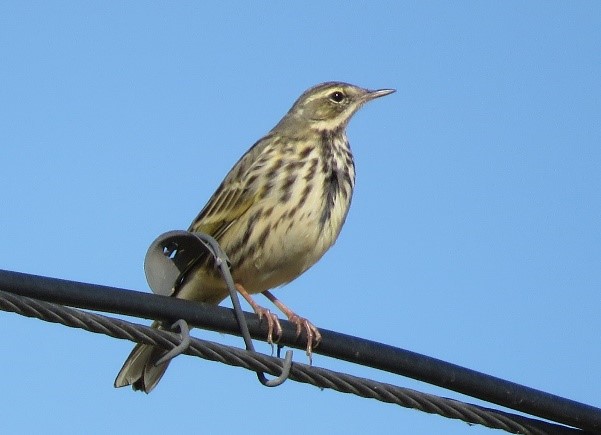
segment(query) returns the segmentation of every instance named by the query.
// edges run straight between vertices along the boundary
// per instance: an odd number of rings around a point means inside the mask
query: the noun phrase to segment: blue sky
[[[347,129],[357,164],[357,185],[351,210],[339,241],[317,266],[275,294],[319,326],[409,349],[597,406],[601,355],[598,337],[601,282],[601,50],[601,5],[597,2],[402,2],[202,5],[195,2],[3,2],[0,6],[0,205],[0,268],[146,291],[142,263],[147,246],[162,231],[186,228],[239,156],[278,121],[307,87],[327,80],[341,80],[371,88],[396,88],[399,92],[365,106]],[[265,433],[343,433],[486,434],[490,430],[373,401],[291,382],[272,390],[259,385],[253,373],[188,357],[179,357],[150,396],[111,386],[131,343],[0,312],[4,328],[0,407],[4,409],[3,428],[14,433],[148,433],[247,430]],[[316,356],[313,364],[452,397],[462,396],[404,378]],[[196,330],[197,336],[242,346],[241,339]]]

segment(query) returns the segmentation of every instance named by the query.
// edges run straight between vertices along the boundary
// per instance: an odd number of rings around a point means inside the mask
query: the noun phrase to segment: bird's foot
[[[238,291],[251,306],[261,321],[265,318],[267,322],[268,329],[267,338],[267,342],[271,345],[278,342],[281,337],[283,331],[279,320],[276,314],[272,313],[269,309],[262,307],[256,303],[242,285],[236,284],[236,288]],[[276,339],[274,342],[274,330],[275,332]]]
[[[309,359],[309,364],[312,364],[312,355],[313,349],[319,345],[322,337],[317,327],[307,319],[299,316],[285,305],[270,292],[265,290],[263,294],[279,308],[287,317],[290,322],[296,325],[296,336],[298,339],[304,328],[307,338],[306,353]]]
[[[288,320],[292,323],[296,325],[296,333],[297,339],[301,334],[303,328],[307,336],[307,340],[306,355],[308,356],[310,365],[312,362],[312,350],[318,346],[322,338],[320,333],[317,327],[311,322],[307,319],[299,316],[294,312],[290,312],[290,315],[288,315]]]
[[[278,342],[281,337],[282,333],[282,328],[278,316],[270,311],[270,310],[255,304],[252,308],[258,316],[261,322],[264,318],[266,319],[268,328],[267,341],[270,345]],[[275,333],[276,340],[273,339]]]

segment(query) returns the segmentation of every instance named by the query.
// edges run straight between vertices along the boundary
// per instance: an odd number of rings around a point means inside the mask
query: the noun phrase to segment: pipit
[[[307,336],[307,352],[309,356],[321,337],[317,328],[306,319],[297,315],[274,296],[269,290],[292,281],[316,263],[335,242],[347,217],[355,181],[355,165],[346,134],[347,124],[354,113],[366,102],[393,93],[392,89],[368,90],[342,82],[328,82],[312,87],[303,93],[284,117],[269,133],[254,144],[235,164],[211,198],[189,227],[189,231],[206,233],[214,237],[231,261],[231,271],[239,293],[247,300],[259,317],[268,320],[268,342],[282,332],[277,316],[257,304],[249,295],[262,293],[278,307],[297,328],[297,334],[304,330]],[[138,344],[132,351],[115,380],[115,387],[132,385],[133,389],[151,392],[167,369],[168,363],[155,364],[166,351],[148,345]],[[175,297],[218,305],[229,294],[226,285],[210,258],[206,258],[187,274],[174,293]],[[156,321],[152,327],[164,327]]]

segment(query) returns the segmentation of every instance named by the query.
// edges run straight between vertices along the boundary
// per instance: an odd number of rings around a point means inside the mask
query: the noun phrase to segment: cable
[[[321,329],[322,341],[315,352],[332,357],[407,376],[549,420],[601,434],[601,410],[597,408],[516,384],[439,360],[394,347],[326,330]],[[229,309],[161,296],[97,285],[63,280],[0,270],[0,290],[64,305],[166,321],[186,320],[191,326],[239,335],[233,311]],[[304,348],[303,338],[296,340],[295,327],[288,322],[282,321],[283,333],[280,343],[289,346]],[[255,315],[244,313],[252,336],[258,339],[265,338],[265,331]],[[294,370],[289,377],[294,380]],[[271,370],[264,370],[270,373],[279,373]]]
[[[586,434],[587,432],[498,411],[399,387],[299,363],[293,363],[289,379],[323,388],[329,388],[339,391],[419,410],[426,412],[506,431],[512,433],[531,435],[556,434],[560,435]],[[170,349],[179,344],[180,339],[178,334],[155,329],[122,320],[91,313],[0,291],[0,308],[6,311],[107,335],[116,338],[125,339]],[[280,359],[200,339],[192,338],[188,349],[185,353],[202,358],[248,369],[254,371],[262,371],[274,374],[280,372],[282,363]]]

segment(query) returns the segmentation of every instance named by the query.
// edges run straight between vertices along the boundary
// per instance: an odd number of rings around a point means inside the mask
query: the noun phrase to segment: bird
[[[321,338],[319,331],[308,319],[299,316],[273,295],[270,290],[289,283],[315,264],[336,241],[349,211],[355,182],[355,164],[345,131],[350,119],[366,102],[394,93],[394,89],[369,90],[345,82],[325,82],[309,88],[296,101],[276,126],[247,150],[231,169],[210,199],[191,224],[188,231],[205,233],[215,238],[229,259],[236,288],[261,319],[265,318],[268,325],[268,342],[273,343],[273,336],[281,333],[278,316],[255,302],[251,295],[261,293],[277,306],[297,328],[297,336],[303,329],[307,335],[307,353],[309,357]],[[156,363],[167,351],[145,344],[138,344],[133,349],[116,378],[115,387],[131,385],[133,389],[148,393],[158,384],[170,362]],[[217,305],[228,296],[228,288],[208,255],[191,269],[174,290],[173,297]],[[154,321],[153,327],[163,329],[169,327]]]

